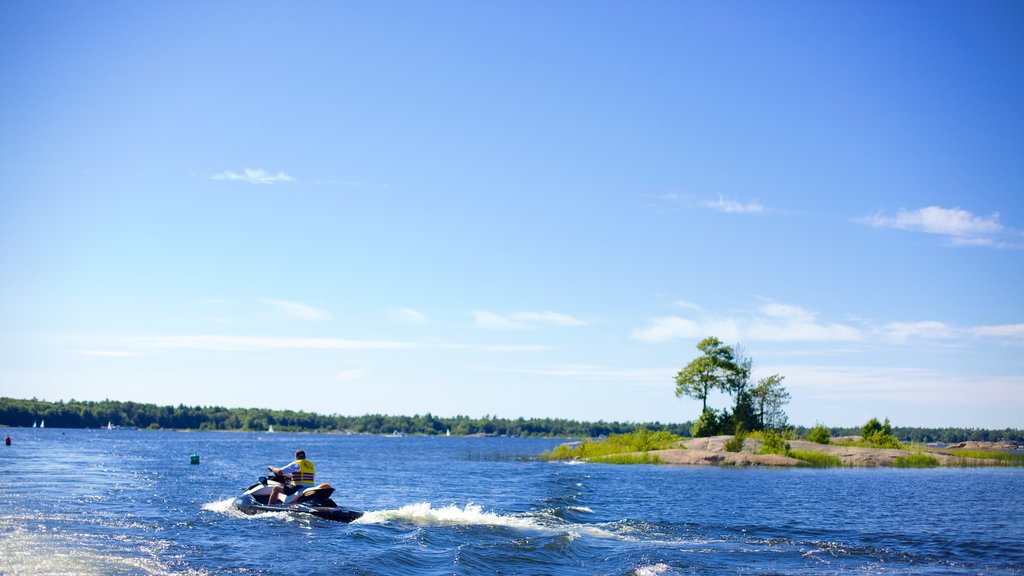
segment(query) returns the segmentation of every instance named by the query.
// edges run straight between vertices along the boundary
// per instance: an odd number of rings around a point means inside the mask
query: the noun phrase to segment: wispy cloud
[[[666,316],[651,319],[646,327],[632,330],[632,337],[637,340],[655,343],[669,342],[674,340],[699,338],[714,335],[727,341],[749,340],[756,341],[856,341],[862,339],[861,329],[844,324],[819,322],[815,313],[800,307],[772,302],[765,302],[754,311],[733,316],[719,316],[703,313],[697,318],[687,318],[679,316]]]
[[[406,308],[402,308],[400,309],[393,309],[389,311],[389,315],[392,321],[409,324],[427,324],[428,320],[424,314],[414,309]]]
[[[936,320],[875,322],[863,319],[849,321],[844,323],[821,321],[817,314],[802,307],[767,300],[750,311],[740,311],[727,315],[714,314],[695,305],[687,307],[688,311],[685,315],[674,315],[651,318],[645,326],[632,330],[632,339],[653,343],[663,343],[683,339],[700,339],[713,335],[727,342],[748,341],[775,342],[844,342],[879,341],[895,344],[908,344],[925,341],[931,342],[944,341],[952,343],[969,338],[989,338],[1011,346],[1024,345],[1024,324],[1011,324],[964,327]]]
[[[702,204],[706,207],[718,212],[734,214],[753,214],[765,212],[765,207],[761,204],[757,202],[741,202],[724,198],[722,195],[716,200],[707,200]]]
[[[655,383],[662,386],[670,378],[665,375],[672,375],[676,369],[663,367],[653,368],[620,368],[591,364],[564,364],[562,365],[546,365],[530,367],[498,368],[490,369],[496,372],[510,372],[587,381],[608,381],[634,384],[639,383]]]
[[[132,339],[129,344],[145,348],[160,350],[197,350],[230,351],[288,350],[394,350],[419,348],[419,344],[384,340],[358,340],[331,338],[267,337],[212,335],[179,335],[173,336],[145,337]]]
[[[969,328],[968,331],[972,336],[979,337],[990,338],[999,340],[1006,344],[1024,346],[1024,324],[1007,324],[1003,325],[996,325],[980,326]]]
[[[954,246],[980,246],[1002,248],[1016,247],[1010,242],[1006,241],[1006,236],[1016,234],[1000,223],[998,212],[986,217],[976,215],[960,208],[943,208],[935,205],[915,210],[899,209],[894,216],[878,213],[854,219],[855,222],[878,228],[886,228],[944,236]]]
[[[140,356],[140,353],[131,351],[115,350],[79,350],[75,353],[85,356],[98,357],[133,357]]]
[[[765,213],[770,211],[765,205],[756,201],[743,201],[730,198],[720,195],[714,199],[703,198],[690,194],[667,193],[646,196],[656,202],[655,207],[662,207],[666,206],[676,209],[709,209],[716,212],[731,214],[756,214]]]
[[[315,321],[326,320],[332,318],[331,313],[325,310],[319,309],[305,304],[276,299],[266,298],[265,302],[275,307],[287,317],[300,320]]]
[[[344,371],[337,373],[335,379],[340,382],[352,382],[361,379],[366,375],[367,371],[366,369],[353,369]]]
[[[940,321],[922,321],[920,322],[890,322],[881,327],[879,331],[882,338],[890,342],[899,343],[904,343],[912,339],[939,340],[947,340],[956,338],[959,331],[954,327]]]
[[[503,315],[484,311],[474,311],[475,324],[478,328],[492,330],[510,330],[536,328],[546,326],[565,327],[586,325],[586,322],[569,315],[550,311],[538,312],[518,312]]]
[[[231,171],[225,171],[211,176],[211,179],[221,181],[238,181],[247,182],[252,184],[269,185],[280,183],[291,182],[294,178],[280,171],[275,175],[263,169],[255,169],[245,168],[242,174]]]

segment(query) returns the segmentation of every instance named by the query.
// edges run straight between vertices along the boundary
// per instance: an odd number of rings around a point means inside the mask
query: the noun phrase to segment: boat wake
[[[595,525],[574,523],[561,521],[545,513],[502,514],[485,511],[482,506],[470,503],[462,507],[454,504],[436,508],[426,501],[393,509],[367,512],[352,524],[379,524],[391,522],[403,522],[421,525],[444,526],[472,526],[501,527],[519,530],[553,534],[564,533],[574,537],[585,535],[602,538],[616,538],[617,534]]]

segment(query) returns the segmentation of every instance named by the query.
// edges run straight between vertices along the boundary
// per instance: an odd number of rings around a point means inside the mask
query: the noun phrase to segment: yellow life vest
[[[315,468],[312,462],[302,459],[304,460],[296,460],[296,462],[299,466],[299,471],[293,473],[291,479],[293,484],[302,485],[313,485],[314,483]]]

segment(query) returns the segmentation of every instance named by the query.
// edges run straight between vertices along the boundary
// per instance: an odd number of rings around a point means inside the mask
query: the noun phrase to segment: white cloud
[[[410,324],[424,324],[428,323],[426,316],[417,310],[406,308],[394,309],[389,311],[389,315],[392,320],[398,322]]]
[[[919,322],[892,322],[883,326],[880,331],[882,337],[888,341],[898,343],[904,343],[911,339],[952,339],[958,337],[958,330],[950,325],[936,321],[923,321]]]
[[[614,368],[605,366],[589,364],[567,364],[530,367],[498,368],[490,370],[497,372],[510,372],[587,381],[609,381],[627,384],[635,384],[639,383],[663,385],[667,382],[671,382],[677,368]]]
[[[560,327],[585,325],[585,322],[569,315],[550,311],[538,312],[519,312],[503,315],[482,311],[474,311],[475,323],[478,328],[493,330],[509,330],[533,328],[544,326],[553,326]]]
[[[336,374],[335,379],[341,382],[352,382],[363,378],[368,371],[364,369],[351,369]]]
[[[294,179],[288,175],[280,171],[275,175],[270,173],[263,169],[254,169],[246,168],[242,174],[231,171],[225,171],[211,176],[211,179],[221,181],[241,181],[253,184],[271,185],[284,182],[290,182]]]
[[[325,320],[333,318],[330,312],[300,303],[292,302],[283,300],[266,298],[264,302],[272,305],[288,317],[294,319],[314,321]]]
[[[1012,232],[1000,224],[998,212],[986,217],[978,216],[960,208],[947,209],[936,205],[914,210],[899,209],[896,215],[891,217],[880,213],[855,219],[855,221],[874,227],[889,228],[907,231],[926,233],[944,236],[954,245],[969,246],[1010,247],[1009,243],[999,240],[1000,235]]]
[[[182,335],[178,336],[144,337],[130,340],[129,344],[145,348],[163,350],[249,351],[278,349],[291,350],[302,349],[325,350],[389,350],[418,348],[418,344],[391,341],[369,340],[351,340],[331,338],[258,337],[214,335]]]
[[[652,319],[647,327],[633,330],[632,337],[637,340],[659,343],[680,339],[702,338],[713,335],[725,341],[751,340],[756,341],[856,341],[862,338],[861,330],[845,324],[818,322],[815,314],[797,306],[769,302],[759,306],[757,313],[728,317],[716,317],[706,313],[697,319],[669,316]]]
[[[1007,324],[1003,325],[978,326],[969,329],[968,332],[975,336],[984,337],[1002,338],[1012,341],[1016,341],[1020,343],[1024,343],[1024,324]]]
[[[765,207],[761,204],[756,202],[748,202],[746,203],[728,200],[721,196],[716,200],[708,200],[704,201],[704,206],[718,212],[738,214],[744,214],[761,213],[765,211]]]

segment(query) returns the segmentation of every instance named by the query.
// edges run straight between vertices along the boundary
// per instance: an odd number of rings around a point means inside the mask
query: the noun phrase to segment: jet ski
[[[360,518],[364,513],[340,507],[330,498],[336,489],[325,483],[313,486],[301,487],[292,494],[284,496],[284,503],[270,507],[268,501],[271,490],[276,485],[283,489],[290,484],[288,479],[282,476],[267,477],[262,475],[256,483],[246,488],[242,495],[236,498],[231,505],[245,514],[255,514],[265,512],[283,512],[312,515],[322,518],[348,523]]]

